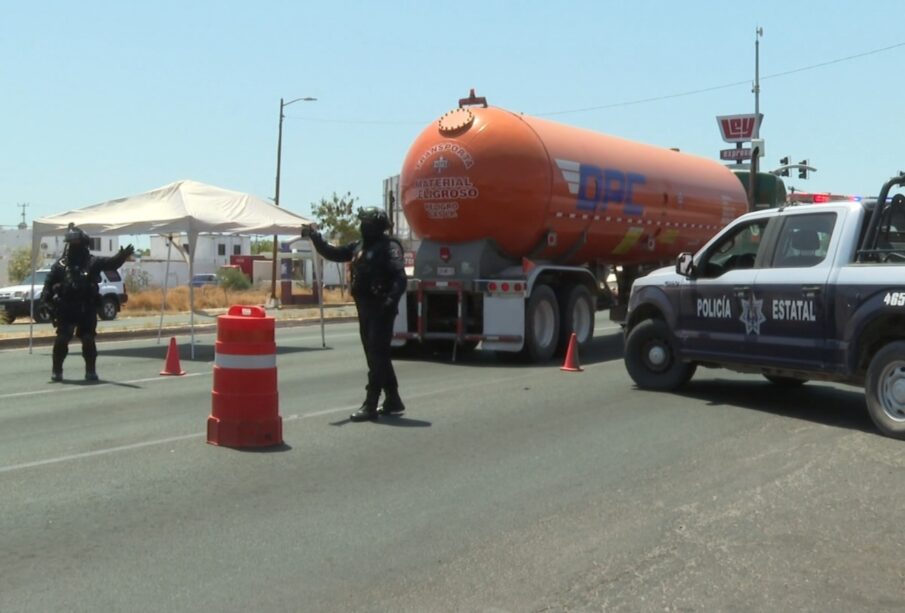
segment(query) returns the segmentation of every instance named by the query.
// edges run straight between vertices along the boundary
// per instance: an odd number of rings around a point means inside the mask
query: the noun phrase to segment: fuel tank
[[[664,148],[639,143],[493,107],[470,106],[452,110],[423,130],[407,153],[401,173],[400,193],[403,209],[410,226],[422,239],[451,244],[491,238],[505,255],[516,260],[524,257],[566,264],[580,264],[596,261],[614,264],[634,264],[669,260],[680,252],[695,250],[727,223],[747,210],[746,192],[738,179],[718,162]]]

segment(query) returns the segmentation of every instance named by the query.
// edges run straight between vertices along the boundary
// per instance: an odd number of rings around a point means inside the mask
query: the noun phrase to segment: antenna
[[[27,229],[26,216],[25,209],[30,206],[29,203],[19,203],[16,205],[22,209],[21,216],[22,216],[22,220],[18,226],[18,229],[21,230]]]

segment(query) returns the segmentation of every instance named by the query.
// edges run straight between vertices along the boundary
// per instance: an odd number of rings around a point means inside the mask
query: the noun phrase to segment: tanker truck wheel
[[[591,293],[585,285],[577,285],[567,289],[561,296],[560,308],[561,320],[561,325],[559,337],[559,349],[566,351],[572,333],[575,333],[579,350],[585,350],[593,339],[595,316],[595,303]]]
[[[522,352],[523,357],[532,362],[547,362],[552,358],[558,346],[560,323],[560,313],[555,293],[548,285],[536,285],[527,302],[525,313],[525,343]]]
[[[672,390],[680,387],[690,380],[696,369],[696,365],[683,362],[676,357],[676,344],[672,333],[664,321],[657,319],[648,319],[635,326],[626,337],[624,361],[629,375],[640,388],[656,390]]]

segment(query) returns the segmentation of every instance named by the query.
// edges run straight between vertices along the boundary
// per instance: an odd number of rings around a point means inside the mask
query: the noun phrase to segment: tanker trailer
[[[410,342],[452,341],[458,346],[522,353],[531,361],[545,361],[566,346],[573,331],[581,348],[591,342],[597,308],[611,307],[611,317],[617,321],[633,279],[652,268],[673,261],[678,252],[695,251],[730,220],[747,211],[746,191],[730,170],[711,160],[548,121],[490,106],[473,94],[421,132],[406,155],[400,177],[400,198],[407,221],[421,240],[405,300],[401,300],[394,335],[395,347]],[[611,293],[605,281],[613,273],[621,291]]]

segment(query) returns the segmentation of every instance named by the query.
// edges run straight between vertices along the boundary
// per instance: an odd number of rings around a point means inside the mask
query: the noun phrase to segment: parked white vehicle
[[[0,289],[0,320],[10,324],[18,318],[29,317],[34,303],[34,318],[36,323],[46,323],[51,321],[52,314],[40,301],[45,279],[50,271],[50,268],[37,270],[34,274],[34,285],[32,285],[32,275],[27,276],[20,284]],[[123,304],[127,302],[128,296],[121,276],[118,271],[102,271],[99,289],[101,298],[98,307],[98,316],[105,321],[115,319]]]

